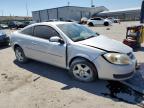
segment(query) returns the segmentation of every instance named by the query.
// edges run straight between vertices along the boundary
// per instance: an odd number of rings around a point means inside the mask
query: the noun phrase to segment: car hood
[[[113,52],[124,53],[128,53],[132,52],[132,48],[131,48],[128,46],[118,41],[108,38],[104,36],[100,35],[100,36],[92,38],[86,40],[80,41],[77,43],[91,47],[97,48],[108,52]]]

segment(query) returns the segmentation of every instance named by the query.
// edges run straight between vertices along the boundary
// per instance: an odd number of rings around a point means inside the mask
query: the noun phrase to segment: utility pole
[[[9,19],[11,21],[12,21],[12,17],[10,12]]]
[[[93,0],[91,0],[91,8],[93,5]]]
[[[28,8],[27,1],[26,4],[26,12],[27,18],[29,15],[29,13],[28,10],[29,12]]]
[[[4,11],[2,9],[2,16],[4,16]]]
[[[4,11],[2,9],[1,11],[1,16],[5,15],[4,14]]]
[[[94,3],[93,5],[93,0],[91,0],[91,7],[95,7]]]
[[[70,6],[70,2],[68,0],[68,6]]]

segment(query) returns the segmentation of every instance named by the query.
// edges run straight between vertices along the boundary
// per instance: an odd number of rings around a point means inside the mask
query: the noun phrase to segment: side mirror
[[[64,42],[60,37],[56,36],[50,38],[50,42],[56,42],[62,44],[64,44]]]

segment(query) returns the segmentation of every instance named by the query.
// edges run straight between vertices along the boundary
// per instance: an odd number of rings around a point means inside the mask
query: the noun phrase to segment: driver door
[[[96,24],[100,25],[104,23],[102,19],[100,18],[94,18]]]
[[[59,33],[53,28],[49,26],[42,25],[36,26],[34,28],[34,37],[31,41],[31,46],[30,46],[32,51],[31,52],[32,59],[33,58],[39,61],[40,61],[54,65],[61,67],[65,67],[66,65],[66,43],[62,44],[61,44],[57,42],[51,42],[49,41],[50,37],[54,36],[58,36],[60,37]]]

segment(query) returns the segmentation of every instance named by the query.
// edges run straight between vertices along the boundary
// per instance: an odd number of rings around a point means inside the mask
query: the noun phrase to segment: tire
[[[15,52],[16,60],[20,63],[26,63],[28,60],[25,55],[22,48],[21,47],[17,47],[15,48]]]
[[[114,21],[114,23],[118,23],[118,21]]]
[[[107,22],[104,23],[105,26],[109,26],[109,23]]]
[[[91,27],[95,25],[91,22],[87,24]]]
[[[84,21],[81,21],[81,24],[84,24]]]
[[[71,63],[69,72],[71,76],[75,79],[79,81],[86,82],[91,82],[98,78],[97,70],[96,69],[93,65],[93,64],[88,61],[84,59],[77,59],[75,60]]]

